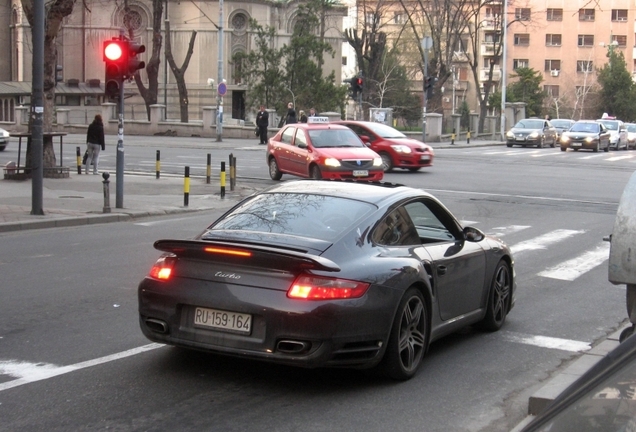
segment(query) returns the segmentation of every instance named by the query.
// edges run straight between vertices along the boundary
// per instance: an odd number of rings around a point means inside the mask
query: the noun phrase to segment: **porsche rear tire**
[[[409,288],[401,300],[394,318],[392,327],[385,354],[381,364],[382,369],[386,375],[395,380],[408,380],[415,375],[421,363],[428,346],[428,321],[426,304],[421,292],[415,288]]]

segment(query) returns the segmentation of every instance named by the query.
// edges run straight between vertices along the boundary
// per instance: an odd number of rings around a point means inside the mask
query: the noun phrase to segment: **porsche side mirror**
[[[463,230],[464,238],[466,241],[473,242],[478,242],[482,241],[485,237],[484,233],[478,229],[473,227],[465,227]]]

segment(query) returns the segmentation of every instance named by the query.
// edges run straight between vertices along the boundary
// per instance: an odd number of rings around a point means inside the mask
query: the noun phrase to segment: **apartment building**
[[[549,96],[547,102],[552,113],[562,117],[583,118],[593,114],[597,107],[585,106],[597,88],[596,70],[606,64],[608,50],[620,50],[624,55],[628,70],[636,75],[635,36],[636,3],[632,0],[530,0],[510,2],[507,16],[509,24],[506,41],[508,62],[505,69],[509,75],[518,68],[529,67],[543,73],[543,85]]]

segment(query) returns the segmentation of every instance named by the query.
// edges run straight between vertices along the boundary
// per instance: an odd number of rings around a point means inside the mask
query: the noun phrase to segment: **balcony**
[[[483,42],[480,47],[480,55],[485,56],[493,56],[495,53],[495,43],[491,42]]]
[[[489,68],[484,68],[479,71],[479,80],[483,82],[488,80],[488,78]],[[497,67],[494,68],[493,73],[492,81],[500,81],[501,79],[501,70]]]

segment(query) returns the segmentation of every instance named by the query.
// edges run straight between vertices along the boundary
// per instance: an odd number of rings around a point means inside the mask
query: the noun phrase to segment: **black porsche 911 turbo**
[[[414,376],[430,343],[467,325],[477,324],[489,332],[500,329],[515,301],[514,261],[508,246],[472,227],[463,227],[438,199],[421,190],[388,183],[364,183],[318,180],[302,180],[283,183],[247,197],[192,240],[157,240],[154,248],[164,252],[138,286],[140,325],[144,335],[152,341],[223,354],[306,367],[327,367],[378,368],[393,379],[404,380]]]

